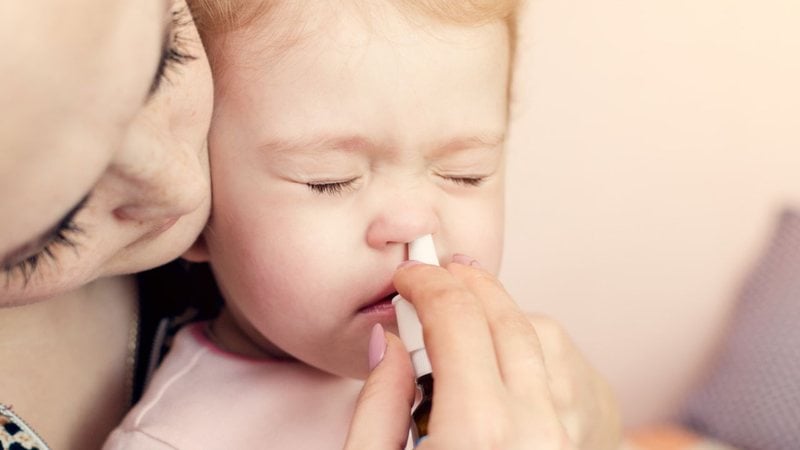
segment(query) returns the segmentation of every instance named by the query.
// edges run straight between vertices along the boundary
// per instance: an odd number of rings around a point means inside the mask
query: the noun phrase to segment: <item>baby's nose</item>
[[[370,224],[367,231],[367,242],[371,247],[379,249],[395,243],[407,243],[423,235],[438,233],[439,223],[438,217],[433,207],[429,205],[409,204],[400,204],[388,205]]]

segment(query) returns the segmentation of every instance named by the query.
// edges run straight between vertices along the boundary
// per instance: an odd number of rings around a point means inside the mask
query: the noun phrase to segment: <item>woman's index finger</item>
[[[469,411],[474,412],[494,401],[501,384],[490,328],[480,302],[464,284],[442,267],[418,264],[399,269],[394,276],[395,286],[400,294],[414,305],[422,325],[426,349],[432,365],[435,382],[434,406],[434,419],[439,414],[454,414],[460,416]]]
[[[526,314],[521,310],[496,277],[479,268],[454,263],[447,266],[448,271],[465,285],[481,302],[492,337],[499,370],[506,386],[514,394],[529,397],[538,398],[545,395],[549,392],[547,371],[545,367],[541,346],[535,329]]]

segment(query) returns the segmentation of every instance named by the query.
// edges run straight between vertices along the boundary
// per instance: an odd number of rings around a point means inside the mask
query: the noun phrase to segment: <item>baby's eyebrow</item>
[[[482,133],[468,136],[461,136],[448,140],[442,142],[434,146],[436,155],[452,153],[456,153],[463,150],[476,149],[493,149],[500,148],[505,143],[506,137],[505,133]]]
[[[304,137],[288,139],[275,139],[265,142],[258,146],[259,150],[266,152],[293,153],[316,153],[331,150],[337,150],[349,152],[353,152],[373,150],[381,147],[380,145],[363,136],[357,135],[320,135],[318,136]]]
[[[368,152],[392,149],[392,145],[377,142],[361,135],[353,134],[349,135],[324,135],[286,139],[273,139],[258,145],[260,151],[271,153],[312,154],[333,150],[347,152]],[[505,133],[497,133],[486,132],[467,135],[461,135],[423,145],[435,155],[441,155],[458,152],[464,150],[481,148],[488,149],[500,148],[505,142],[506,138]]]

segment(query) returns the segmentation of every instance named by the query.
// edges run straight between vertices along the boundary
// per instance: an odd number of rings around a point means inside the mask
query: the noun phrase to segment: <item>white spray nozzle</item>
[[[435,246],[433,240],[432,235],[428,234],[420,237],[409,243],[409,260],[415,260],[426,264],[439,266],[439,262]]]
[[[423,338],[422,328],[413,305],[401,296],[397,295],[393,299],[400,337],[410,354],[415,372],[417,378],[432,372],[430,362],[427,355]],[[425,235],[409,243],[409,259],[432,265],[439,265],[436,250],[431,235]]]

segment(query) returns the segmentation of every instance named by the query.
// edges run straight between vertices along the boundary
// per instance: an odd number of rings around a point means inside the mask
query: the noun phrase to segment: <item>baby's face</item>
[[[390,301],[395,292],[391,282],[395,267],[407,257],[406,243],[424,234],[433,234],[440,260],[448,262],[454,253],[469,254],[494,273],[498,269],[503,241],[504,189],[503,142],[507,124],[508,36],[503,23],[473,27],[451,27],[440,24],[410,25],[400,16],[383,16],[366,25],[362,16],[340,13],[277,54],[265,49],[271,30],[258,30],[258,23],[243,33],[231,35],[217,51],[225,52],[227,65],[222,96],[217,102],[210,140],[214,211],[205,238],[213,270],[230,307],[274,346],[304,362],[339,375],[362,377],[367,373],[366,347],[371,327],[378,321],[391,330],[397,330]]]

